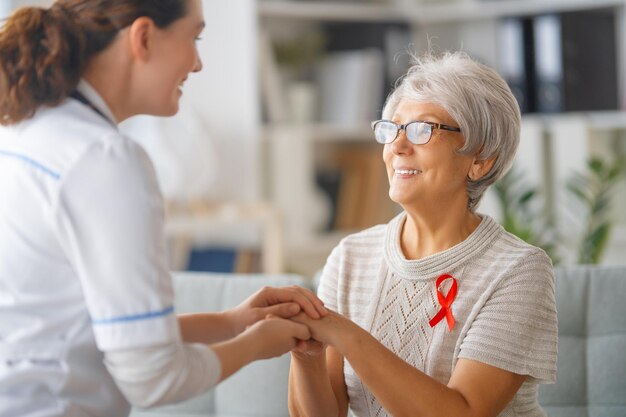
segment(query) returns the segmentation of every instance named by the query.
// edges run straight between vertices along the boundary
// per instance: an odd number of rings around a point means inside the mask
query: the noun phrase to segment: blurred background
[[[498,70],[511,86],[523,112],[522,139],[514,167],[508,176],[488,193],[478,211],[492,215],[511,232],[549,252],[555,264],[595,263],[614,264],[626,263],[626,35],[624,31],[626,0],[354,0],[350,1],[278,0],[204,0],[207,27],[199,44],[205,70],[189,77],[178,116],[168,119],[138,117],[125,122],[121,129],[144,146],[154,161],[168,208],[167,232],[173,269],[246,272],[295,272],[311,278],[324,264],[326,257],[344,235],[388,220],[400,211],[388,198],[381,146],[374,142],[368,122],[379,118],[385,97],[410,63],[410,52],[461,50]],[[0,17],[23,5],[49,6],[50,0],[0,0]]]

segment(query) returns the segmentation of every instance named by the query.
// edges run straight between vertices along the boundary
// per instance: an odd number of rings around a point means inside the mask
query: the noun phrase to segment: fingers
[[[328,314],[328,313],[322,301],[311,291],[297,286],[289,287],[294,293],[294,301],[300,305],[302,309],[309,317],[317,319],[318,318],[323,317]]]
[[[309,328],[305,325],[293,322],[291,322],[294,327],[294,336],[296,339],[303,340],[307,340],[311,338],[311,334]]]
[[[307,326],[274,316],[268,315],[267,318],[256,323],[247,331],[246,335],[253,337],[247,342],[255,344],[256,353],[255,359],[266,359],[280,356],[296,347],[301,340],[307,340],[311,337],[310,332]]]
[[[306,314],[302,313],[298,314],[297,314],[289,318],[292,320],[292,321],[306,325],[309,325],[311,322],[311,318],[309,318]]]
[[[267,305],[272,305],[290,302],[297,303],[308,316],[315,319],[325,316],[327,313],[322,301],[318,299],[314,293],[304,288],[297,286],[291,286],[289,287],[273,288],[267,287],[262,290]]]
[[[292,336],[300,341],[304,340],[305,341],[311,339],[311,334],[309,329],[306,325],[289,320],[270,314],[265,315],[265,320],[273,320],[282,323],[282,325],[286,326],[288,331]]]
[[[300,313],[301,309],[299,305],[295,303],[283,303],[261,309],[261,315],[267,318],[268,315],[273,316],[279,317],[287,319],[292,317]]]

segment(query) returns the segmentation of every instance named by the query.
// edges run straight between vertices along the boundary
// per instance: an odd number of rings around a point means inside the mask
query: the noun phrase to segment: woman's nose
[[[392,142],[391,147],[392,145],[392,151],[397,154],[403,154],[412,153],[414,145],[410,142],[406,136],[406,133],[404,129],[401,129],[398,133],[396,139]]]
[[[200,72],[202,70],[203,66],[203,65],[202,61],[200,57],[197,58],[196,64],[193,71],[196,72]]]
[[[202,70],[203,66],[202,60],[197,50],[196,51],[196,61],[194,67],[192,68],[192,72],[199,72]]]

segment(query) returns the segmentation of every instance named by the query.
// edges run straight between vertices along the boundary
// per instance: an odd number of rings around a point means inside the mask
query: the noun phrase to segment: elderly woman
[[[544,252],[509,234],[489,216],[478,214],[475,210],[486,189],[501,177],[511,165],[519,141],[520,111],[511,91],[498,73],[460,53],[449,53],[439,57],[427,56],[417,61],[387,100],[381,120],[373,123],[374,136],[381,145],[390,185],[389,196],[405,210],[390,222],[347,237],[332,252],[322,274],[319,295],[329,309],[336,311],[317,321],[302,315],[293,318],[309,326],[313,340],[300,343],[292,353],[289,405],[292,416],[346,416],[349,407],[355,416],[440,416],[451,417],[524,416],[545,416],[537,401],[537,384],[555,381],[557,335],[554,279],[551,262]]]

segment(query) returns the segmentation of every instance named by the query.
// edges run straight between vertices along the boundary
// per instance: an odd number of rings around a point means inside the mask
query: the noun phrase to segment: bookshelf
[[[464,0],[444,2],[424,2],[405,0],[385,2],[366,2],[258,0],[259,31],[270,40],[278,28],[288,36],[319,28],[329,24],[403,24],[407,26],[412,49],[418,52],[428,49],[428,36],[434,36],[437,49],[464,50],[497,69],[500,59],[497,41],[499,20],[505,18],[602,9],[611,10],[616,16],[616,38],[619,102],[624,103],[626,64],[625,0]],[[287,267],[310,276],[321,266],[332,248],[348,231],[322,231],[320,218],[327,214],[328,209],[316,186],[316,171],[326,155],[323,150],[333,146],[359,146],[373,142],[368,123],[362,122],[337,125],[315,120],[293,121],[285,120],[271,121],[264,123],[262,138],[269,149],[266,164],[267,191],[282,212],[285,225]],[[588,156],[606,152],[596,146],[598,138],[608,134],[619,135],[626,132],[626,111],[617,110],[558,114],[530,114],[523,117],[522,144],[517,163],[533,183],[548,195],[546,203],[558,218],[558,206],[565,204],[564,183],[574,167],[582,168]],[[619,261],[618,252],[626,250],[626,220],[620,219],[621,223],[614,231],[613,254],[609,253],[608,263]],[[493,197],[487,195],[480,210],[498,217],[498,208]],[[619,205],[626,208],[626,186],[622,196]]]
[[[261,74],[257,74],[256,57],[264,61],[277,38],[288,38],[330,24],[402,24],[408,28],[409,42],[417,52],[427,49],[429,36],[439,49],[462,49],[494,67],[498,68],[497,21],[503,18],[600,9],[612,10],[616,15],[618,82],[621,103],[626,103],[626,0],[470,0],[444,1],[395,0],[381,1],[244,0],[221,2],[204,0],[207,23],[205,40],[199,44],[205,63],[205,71],[190,78],[186,93],[210,127],[220,158],[221,174],[211,196],[223,209],[180,214],[172,219],[168,229],[169,236],[180,237],[179,252],[185,257],[189,237],[197,234],[201,240],[209,236],[236,246],[262,246],[270,248],[264,261],[266,271],[290,270],[310,276],[321,267],[330,251],[349,230],[324,230],[329,211],[328,202],[316,185],[316,174],[332,148],[374,145],[367,122],[336,125],[314,119],[289,120],[289,105],[284,102],[284,82],[271,62],[259,65]],[[554,210],[566,200],[562,186],[572,169],[579,168],[590,155],[626,153],[625,146],[606,145],[626,142],[626,111],[601,111],[550,115],[524,115],[522,133],[523,137],[517,163],[532,182],[548,193],[548,203]],[[626,249],[626,189],[625,184],[621,189],[616,210],[620,223],[613,232],[614,240],[609,262],[620,262]],[[260,124],[263,96],[268,84],[273,85],[277,103],[273,119]],[[20,6],[30,4],[49,5],[52,0],[12,0],[5,4]],[[481,207],[482,211],[497,215],[497,206],[489,194]],[[259,199],[272,201],[269,206],[249,210]]]

